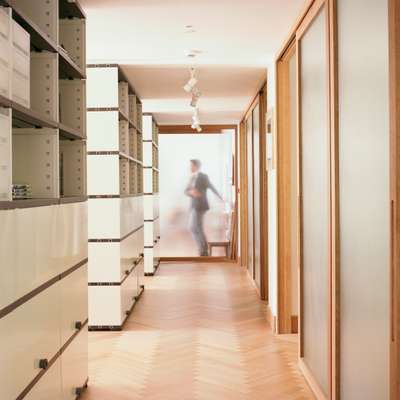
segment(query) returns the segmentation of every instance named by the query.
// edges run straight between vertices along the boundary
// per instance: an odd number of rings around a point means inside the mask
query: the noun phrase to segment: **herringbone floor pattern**
[[[298,371],[296,364],[297,343],[292,336],[278,337],[273,335],[266,321],[266,306],[260,301],[243,268],[230,264],[163,264],[156,276],[147,279],[145,292],[122,332],[104,333],[89,333],[89,387],[82,400],[292,400],[314,399],[311,392]]]

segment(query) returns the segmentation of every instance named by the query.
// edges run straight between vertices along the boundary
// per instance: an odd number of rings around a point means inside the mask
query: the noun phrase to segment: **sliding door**
[[[324,5],[316,11],[313,19],[298,37],[298,53],[300,86],[299,97],[299,121],[300,183],[300,203],[301,225],[300,229],[301,257],[302,304],[301,323],[301,353],[303,366],[314,377],[316,386],[321,393],[327,397],[329,390],[329,295],[329,265],[330,261],[329,250],[330,181],[329,176],[329,131],[328,99],[329,94],[328,79],[329,73],[327,51],[327,11]]]
[[[262,175],[260,159],[261,161],[260,134],[260,106],[259,104],[252,110],[253,130],[253,152],[254,174],[254,228],[254,280],[258,288],[261,289],[261,236],[260,238],[261,230],[261,225],[261,179]]]
[[[247,185],[248,205],[247,209],[248,215],[247,214],[248,232],[247,238],[248,242],[248,249],[247,256],[248,254],[247,266],[249,273],[252,278],[254,277],[254,195],[253,191],[254,187],[253,178],[254,174],[253,165],[253,122],[251,114],[246,121],[247,150]]]
[[[338,0],[339,151],[340,229],[341,257],[340,304],[340,340],[341,400],[389,400],[390,285],[389,280],[390,250],[389,147],[389,116],[388,7],[387,0]]]

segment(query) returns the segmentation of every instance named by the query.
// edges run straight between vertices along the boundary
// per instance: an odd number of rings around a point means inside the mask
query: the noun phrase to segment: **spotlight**
[[[183,87],[186,92],[188,93],[192,92],[194,88],[198,81],[196,78],[192,77],[184,87]]]
[[[195,77],[195,69],[193,68],[191,68],[190,72],[191,76],[188,82],[183,86],[184,90],[188,93],[192,92],[194,88],[198,81]]]
[[[194,108],[197,107],[198,99],[198,98],[193,95],[192,94],[192,99],[190,105],[190,106]]]
[[[196,129],[198,133],[199,131],[199,133],[202,132],[202,129],[199,125]]]

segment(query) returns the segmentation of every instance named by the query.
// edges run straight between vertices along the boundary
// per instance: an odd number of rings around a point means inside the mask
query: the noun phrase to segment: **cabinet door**
[[[88,376],[88,332],[85,326],[63,353],[61,357],[62,394],[62,400],[75,400],[80,389],[82,388],[86,381]],[[58,400],[55,396],[52,400]]]
[[[66,343],[69,338],[76,332],[79,326],[76,324],[85,322],[88,316],[87,295],[87,265],[81,267],[60,281],[61,299],[61,341],[62,345]]]
[[[60,348],[60,304],[60,284],[56,283],[0,320],[0,352],[1,356],[0,371],[0,399],[15,399],[40,371],[39,362],[42,359],[50,360]]]
[[[24,400],[57,400],[62,398],[61,373],[61,363],[59,358],[56,361],[29,392],[25,398],[24,396]]]

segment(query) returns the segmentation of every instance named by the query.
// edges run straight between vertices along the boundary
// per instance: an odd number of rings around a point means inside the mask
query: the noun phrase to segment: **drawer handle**
[[[157,236],[157,239],[161,239],[161,236]]]
[[[75,329],[80,330],[82,327],[82,322],[80,321],[76,321],[75,324]]]
[[[130,274],[130,271],[129,270],[125,270],[125,274],[128,275]]]
[[[128,317],[130,313],[130,312],[128,309],[125,313]]]
[[[77,396],[79,396],[83,394],[83,388],[81,387],[77,387],[75,390],[76,397]]]
[[[49,365],[48,359],[40,359],[39,362],[39,368],[42,369],[47,369]]]
[[[155,245],[158,241],[159,240],[154,240]]]
[[[140,257],[144,257],[144,253],[140,253],[139,255]]]

